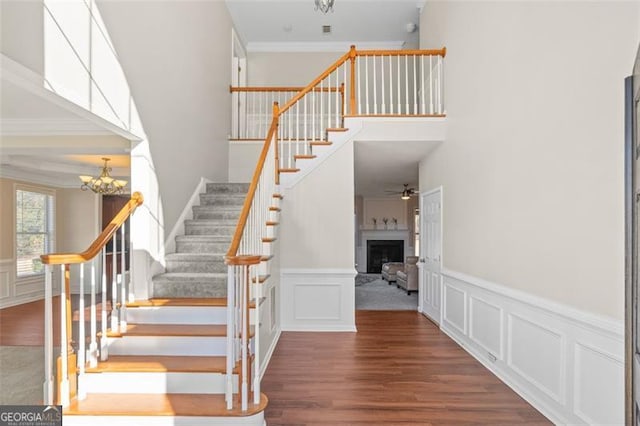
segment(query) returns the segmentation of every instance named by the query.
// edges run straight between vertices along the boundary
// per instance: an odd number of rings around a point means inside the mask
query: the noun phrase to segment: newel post
[[[273,136],[275,139],[275,145],[274,149],[275,155],[275,170],[276,168],[275,177],[275,181],[276,185],[279,185],[280,168],[279,153],[278,129],[279,127],[279,105],[277,101],[274,101],[273,108],[273,119],[275,123],[275,132]]]
[[[350,102],[350,114],[355,116],[356,112],[355,92],[356,82],[356,77],[355,79],[356,71],[356,65],[355,61],[356,57],[356,49],[355,45],[351,45],[349,54],[350,64],[350,96],[349,94]]]

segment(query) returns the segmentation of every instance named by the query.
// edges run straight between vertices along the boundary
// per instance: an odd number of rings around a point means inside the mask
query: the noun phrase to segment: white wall
[[[250,52],[247,58],[247,74],[249,86],[306,86],[314,79],[346,52],[271,52],[267,53],[257,52]]]
[[[346,143],[293,187],[285,191],[282,207],[281,232],[281,318],[283,330],[310,330],[355,331],[355,304],[353,280],[355,274],[354,259],[354,176],[353,142]]]
[[[152,171],[157,173],[159,196],[164,219],[164,234],[160,241],[170,232],[188,200],[192,190],[202,177],[215,181],[226,181],[228,158],[227,138],[230,126],[230,99],[231,21],[224,2],[212,1],[192,1],[170,2],[165,1],[123,2],[99,1],[99,7],[132,91],[149,143],[147,150],[153,161]],[[137,164],[132,159],[132,174]]]
[[[40,75],[44,75],[44,38],[43,25],[44,13],[42,0],[27,1],[9,0],[0,2],[0,49],[3,54],[16,61]]]
[[[444,211],[444,265],[448,268],[618,320],[623,319],[623,78],[630,73],[639,39],[638,2],[536,2],[429,2],[421,15],[421,47],[447,45],[445,92],[448,120],[448,139],[420,164],[420,189],[424,191],[441,185],[445,188]]]
[[[446,45],[445,76],[445,99],[448,125],[447,140],[420,162],[420,191],[443,185],[443,232],[442,329],[556,424],[622,424],[624,417],[624,341],[622,319],[624,315],[623,142],[623,78],[629,76],[640,37],[640,4],[636,2],[540,2],[428,1],[421,18],[421,47]]]

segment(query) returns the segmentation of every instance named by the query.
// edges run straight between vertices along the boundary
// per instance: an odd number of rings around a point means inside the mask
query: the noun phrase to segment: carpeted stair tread
[[[228,273],[200,273],[178,272],[172,273],[165,273],[157,275],[152,280],[181,281],[201,281],[219,279],[221,278],[226,279]]]

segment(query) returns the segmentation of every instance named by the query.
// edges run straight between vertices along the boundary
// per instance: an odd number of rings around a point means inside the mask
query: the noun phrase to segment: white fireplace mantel
[[[372,240],[404,240],[404,257],[410,255],[409,248],[409,229],[394,230],[383,230],[379,229],[375,230],[370,229],[368,230],[361,230],[361,243],[358,251],[357,268],[358,272],[366,272],[367,262],[367,241]]]

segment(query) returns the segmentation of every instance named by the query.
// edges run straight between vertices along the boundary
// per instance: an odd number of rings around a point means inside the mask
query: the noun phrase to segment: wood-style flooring
[[[549,425],[549,421],[424,317],[415,311],[356,311],[357,333],[319,333],[283,332],[262,382],[262,391],[270,397],[265,418],[269,426],[286,425],[456,425],[475,424],[498,425]]]

